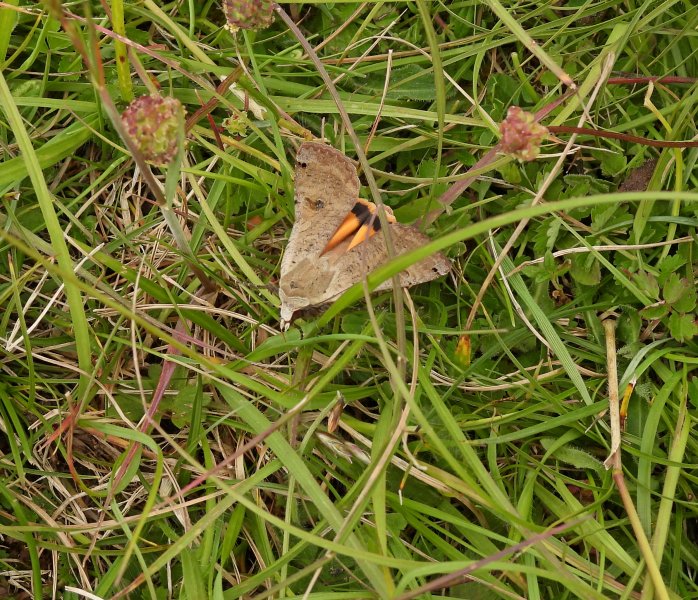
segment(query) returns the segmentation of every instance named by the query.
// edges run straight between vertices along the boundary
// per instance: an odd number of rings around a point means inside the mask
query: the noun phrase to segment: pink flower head
[[[273,21],[273,5],[271,0],[223,0],[222,5],[223,10],[226,20],[226,28],[231,29],[263,29],[269,26]]]
[[[121,116],[122,122],[128,136],[136,144],[146,160],[157,166],[166,166],[177,154],[179,137],[178,132],[183,123],[185,112],[181,103],[175,98],[156,95],[138,97],[128,106]]]
[[[499,144],[501,151],[514,157],[523,162],[532,161],[539,155],[541,142],[549,135],[546,127],[536,122],[535,115],[516,106],[511,106],[508,110],[507,116],[500,124],[500,132],[502,136]]]

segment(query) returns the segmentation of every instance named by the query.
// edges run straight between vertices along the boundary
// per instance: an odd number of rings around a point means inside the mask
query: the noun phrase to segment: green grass
[[[12,0],[0,9],[0,596],[18,598],[311,598],[318,600],[367,598],[698,599],[698,444],[690,434],[698,416],[696,277],[697,180],[698,10],[691,2],[615,0],[564,3],[462,2],[285,3],[269,29],[229,33],[219,4],[112,1],[108,17],[102,4],[25,4]],[[293,214],[293,156],[301,140],[323,137],[363,165],[366,198],[380,194],[402,222],[427,220],[431,243],[374,271],[367,283],[374,287],[431,252],[444,251],[454,264],[450,275],[400,294],[370,294],[358,283],[319,316],[304,318],[281,334],[275,285]],[[155,92],[181,100],[188,116],[169,166],[149,166],[118,118],[132,98]],[[499,124],[514,104],[536,114],[551,133],[537,159],[523,164],[500,152]],[[632,388],[626,424],[620,432],[615,405]],[[326,430],[345,403],[336,432]]]

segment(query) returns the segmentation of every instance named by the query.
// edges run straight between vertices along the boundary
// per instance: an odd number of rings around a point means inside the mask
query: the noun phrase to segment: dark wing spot
[[[325,204],[323,200],[319,199],[314,199],[306,198],[307,203],[312,209],[316,210],[320,210],[324,208]]]

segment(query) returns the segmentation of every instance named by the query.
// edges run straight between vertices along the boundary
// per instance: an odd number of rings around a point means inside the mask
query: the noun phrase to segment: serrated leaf
[[[664,302],[660,302],[655,304],[648,306],[640,310],[641,317],[645,319],[652,320],[660,319],[666,316],[669,312],[669,308]]]
[[[652,385],[648,383],[644,383],[636,385],[634,392],[639,398],[641,398],[647,402],[651,402],[654,397],[654,389]]]
[[[611,228],[617,225],[621,227],[625,227],[624,223],[631,219],[628,209],[625,205],[619,204],[615,204],[608,206],[599,206],[593,207],[591,212],[592,218],[592,230],[597,231]]]
[[[695,321],[692,315],[673,313],[669,318],[669,329],[672,337],[676,340],[680,342],[688,341],[698,334],[698,325]]]
[[[558,219],[551,219],[548,226],[545,230],[546,240],[546,249],[550,251],[553,249],[558,238],[560,229],[561,228],[562,220]]]
[[[662,276],[666,276],[676,272],[682,267],[686,264],[686,257],[677,253],[676,255],[669,256],[660,261],[657,265]]]
[[[571,260],[571,268],[570,273],[576,283],[589,286],[598,285],[601,280],[601,275],[600,266],[594,255],[574,255]]]
[[[683,292],[677,301],[672,304],[672,308],[679,313],[688,313],[693,312],[696,307],[697,299],[696,289],[690,285],[685,279],[687,285]]]
[[[572,174],[564,177],[564,182],[567,186],[564,193],[565,197],[571,197],[579,195],[586,195],[590,193],[592,188],[592,177],[585,175]]]
[[[640,271],[634,275],[634,281],[644,294],[654,300],[659,300],[659,285],[655,277],[651,274],[644,271]]]
[[[677,273],[671,273],[664,284],[662,292],[663,298],[668,304],[672,305],[680,300],[682,296],[688,289],[688,281],[679,277]]]
[[[554,273],[557,267],[555,259],[552,252],[547,251],[544,256],[543,266],[548,273]]]
[[[604,228],[609,221],[611,220],[619,205],[610,204],[612,205],[605,205],[592,208],[592,226],[595,232]]]
[[[498,170],[504,180],[508,183],[515,185],[521,183],[522,179],[521,171],[516,163],[512,161],[498,168]]]
[[[626,170],[627,163],[627,159],[624,154],[613,152],[592,152],[592,155],[599,160],[601,167],[602,173],[607,176],[615,177]]]

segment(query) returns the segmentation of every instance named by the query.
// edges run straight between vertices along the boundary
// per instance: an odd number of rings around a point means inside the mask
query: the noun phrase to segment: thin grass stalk
[[[21,116],[2,72],[0,72],[0,105],[5,113],[15,136],[29,175],[56,258],[59,269],[64,273],[73,272],[74,264],[53,204],[53,197],[43,176],[42,170]],[[65,281],[65,292],[73,328],[73,333],[80,372],[76,395],[82,401],[86,401],[88,397],[92,370],[92,353],[90,341],[90,333],[82,294],[78,288]]]
[[[122,101],[128,104],[133,98],[133,84],[130,74],[128,48],[122,41],[117,38],[114,42],[117,78]],[[124,0],[111,0],[111,16],[112,26],[115,33],[126,38],[126,32],[124,18],[125,14],[124,9]]]
[[[662,488],[661,499],[651,544],[653,555],[657,563],[661,564],[670,527],[679,479],[683,471],[682,465],[686,448],[691,432],[689,420],[693,420],[688,414],[688,394],[686,389],[687,383],[684,377],[682,389],[682,394],[673,442],[668,457],[669,464]],[[655,586],[653,578],[648,578],[642,591],[642,600],[650,600],[653,596]]]

